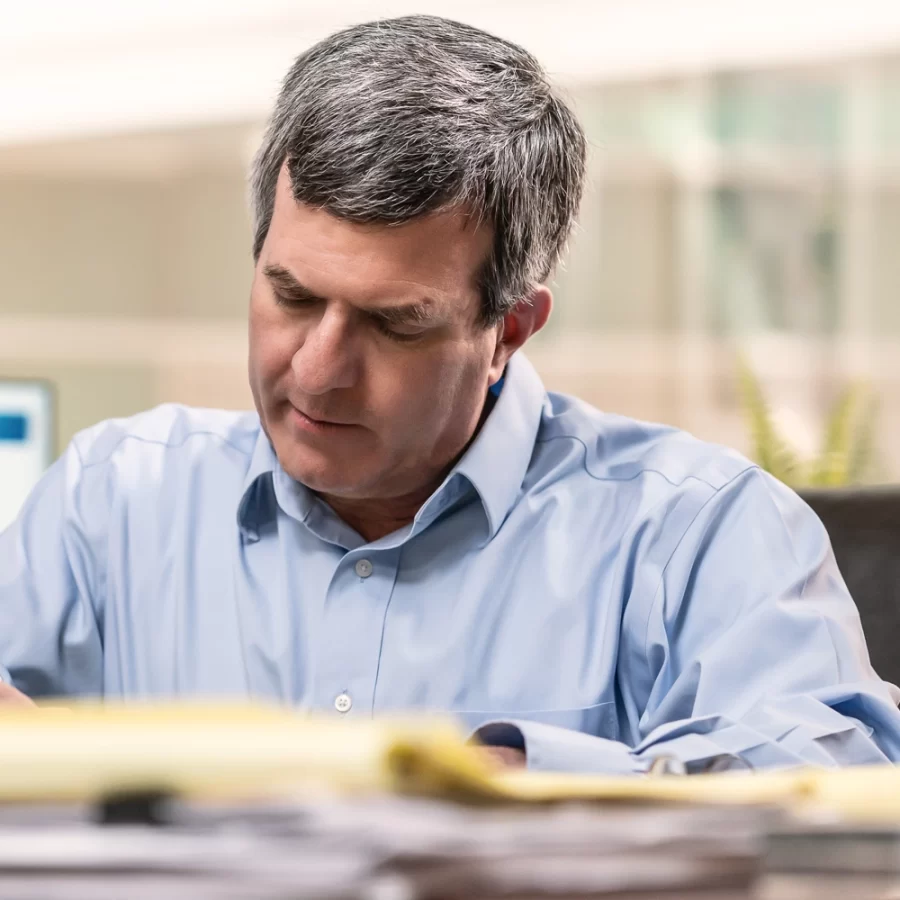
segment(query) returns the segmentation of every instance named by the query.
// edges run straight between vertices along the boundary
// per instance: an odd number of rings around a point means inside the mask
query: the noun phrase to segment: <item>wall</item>
[[[108,416],[127,415],[165,400],[220,406],[245,406],[251,403],[244,376],[244,320],[251,270],[242,174],[239,170],[228,173],[181,173],[175,178],[120,180],[73,178],[0,178],[0,377],[48,377],[57,384],[59,393],[59,437],[63,445],[75,431]]]

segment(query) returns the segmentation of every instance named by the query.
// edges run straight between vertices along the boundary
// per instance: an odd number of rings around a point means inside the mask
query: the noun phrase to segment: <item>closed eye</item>
[[[374,318],[374,324],[378,331],[390,339],[399,342],[404,342],[409,343],[421,338],[425,333],[424,329],[419,329],[411,331],[401,330],[405,327],[392,324],[380,318]],[[404,326],[407,327],[415,327],[413,326]]]
[[[290,295],[274,290],[273,294],[276,304],[288,308],[307,308],[315,305],[322,301],[312,296],[296,295]]]

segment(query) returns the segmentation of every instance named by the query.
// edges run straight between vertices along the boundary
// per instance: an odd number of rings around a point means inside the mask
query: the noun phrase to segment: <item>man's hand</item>
[[[0,682],[0,709],[14,707],[36,707],[35,703],[27,696],[12,686],[4,682]]]
[[[497,746],[480,747],[482,752],[491,763],[502,768],[524,768],[526,765],[526,755],[523,750],[516,748]]]

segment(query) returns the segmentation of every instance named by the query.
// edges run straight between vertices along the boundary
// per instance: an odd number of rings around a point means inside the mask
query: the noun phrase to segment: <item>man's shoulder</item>
[[[106,464],[164,458],[168,461],[197,461],[214,455],[230,457],[245,467],[251,456],[259,434],[260,424],[256,412],[196,408],[175,404],[165,404],[130,417],[105,420],[77,434],[71,444],[85,469]]]
[[[705,494],[714,493],[756,465],[733,449],[703,440],[675,427],[640,420],[602,411],[573,396],[549,393],[536,443],[550,450],[554,443],[569,444],[573,450],[570,462],[593,480],[604,482],[637,483],[644,479],[651,479],[663,487],[667,485],[673,489],[695,489]]]

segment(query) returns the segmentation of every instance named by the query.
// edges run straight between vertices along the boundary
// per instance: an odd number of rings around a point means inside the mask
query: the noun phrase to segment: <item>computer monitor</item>
[[[52,461],[54,449],[55,402],[53,390],[49,383],[36,380],[12,380],[0,378],[0,532],[15,519],[32,488]]]

